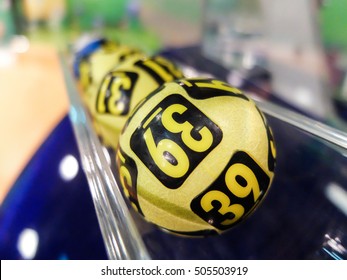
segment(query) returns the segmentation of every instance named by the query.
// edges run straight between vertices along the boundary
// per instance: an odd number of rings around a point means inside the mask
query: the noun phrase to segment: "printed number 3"
[[[126,74],[121,72],[116,72],[116,76],[108,75],[104,78],[103,83],[100,89],[97,106],[98,113],[104,113],[108,110],[111,114],[116,115],[120,115],[124,112],[124,107],[118,103],[121,97],[121,90],[128,90],[132,87],[132,82],[130,78]],[[111,95],[105,103],[105,101],[107,94],[108,87],[112,81],[111,90]]]
[[[170,139],[163,139],[156,145],[151,129],[149,127],[144,134],[144,138],[149,151],[156,165],[167,175],[174,178],[179,178],[185,175],[189,168],[189,158],[183,149],[177,143]],[[188,108],[181,104],[174,104],[165,109],[165,110],[162,114],[162,124],[167,130],[173,133],[182,133],[181,136],[182,140],[187,147],[196,152],[203,152],[210,148],[213,142],[213,136],[210,130],[204,126],[199,130],[200,140],[197,140],[192,137],[191,132],[195,127],[190,122],[186,121],[183,123],[179,123],[173,119],[173,115],[176,113],[182,115]]]
[[[165,128],[169,131],[173,133],[178,133],[182,132],[181,136],[183,141],[188,147],[194,151],[199,152],[203,152],[207,150],[212,145],[213,141],[213,136],[211,132],[208,128],[204,126],[199,132],[201,139],[199,140],[194,139],[191,135],[191,131],[195,128],[192,124],[187,121],[180,123],[176,122],[173,118],[173,113],[183,114],[188,108],[181,104],[173,104],[164,111],[162,115],[162,122]]]
[[[242,198],[246,198],[252,191],[253,195],[253,200],[254,202],[259,198],[260,194],[260,190],[258,181],[255,175],[251,169],[245,165],[240,163],[236,163],[230,166],[225,175],[225,182],[227,187],[229,191],[237,197]],[[234,216],[232,219],[228,219],[228,218],[221,222],[222,225],[230,225],[234,223],[241,218],[245,210],[243,206],[239,204],[234,204],[230,205],[231,202],[229,196],[222,192],[217,190],[212,190],[205,194],[202,198],[200,203],[202,208],[205,212],[210,212],[215,206],[211,203],[214,201],[218,201],[220,204],[218,211],[220,214],[224,215],[231,212]]]
[[[230,225],[232,224],[241,218],[244,212],[244,208],[241,204],[236,204],[230,205],[230,200],[228,196],[222,192],[217,190],[213,190],[204,195],[202,199],[201,198],[201,203],[202,209],[206,212],[207,212],[211,211],[214,207],[212,204],[213,201],[217,201],[221,204],[219,209],[218,210],[219,213],[223,215],[230,213],[231,213],[235,216],[234,217],[230,219],[226,219],[220,223],[223,225]]]

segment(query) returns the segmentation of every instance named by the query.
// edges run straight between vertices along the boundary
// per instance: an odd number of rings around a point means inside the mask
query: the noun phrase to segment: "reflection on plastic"
[[[38,233],[34,230],[29,228],[25,228],[20,234],[18,240],[17,246],[18,250],[24,259],[32,259],[35,257],[37,250],[39,242],[39,238]]]
[[[111,166],[111,157],[108,150],[106,149],[108,148],[102,147],[102,149],[104,153],[105,158],[109,166],[110,164]]]
[[[28,51],[30,47],[30,42],[28,38],[26,36],[22,35],[16,35],[18,36],[14,36],[11,42],[11,49],[16,53],[24,53]]]
[[[333,249],[338,252],[342,254],[346,254],[347,252],[346,248],[341,244],[341,240],[337,237],[336,238],[332,238],[327,234],[326,233],[327,243],[332,249]]]
[[[312,119],[285,108],[261,99],[254,96],[252,96],[253,99],[262,112],[293,126],[297,128],[338,146],[342,148],[347,149],[347,133],[318,121]]]
[[[82,166],[85,172],[89,185],[106,249],[109,259],[150,259],[146,248],[132,219],[125,202],[110,169],[104,167],[108,164],[103,151],[93,130],[91,130],[91,121],[83,108],[73,79],[66,61],[61,53],[60,58],[60,62],[63,70],[64,78],[71,105],[69,114],[73,127],[81,157]]]
[[[331,183],[326,187],[325,194],[329,201],[333,204],[343,213],[347,216],[347,193],[342,187],[335,183]]]
[[[59,168],[59,173],[62,179],[66,181],[70,181],[74,179],[78,173],[79,169],[79,165],[77,160],[74,156],[70,155],[66,155],[62,160],[60,163]]]
[[[335,238],[332,237],[328,234],[326,234],[325,237],[325,242],[323,245],[323,251],[329,255],[332,258],[336,260],[343,260],[344,258],[340,256],[344,256],[347,254],[347,250],[346,249],[341,243],[342,243],[339,237],[335,237]]]

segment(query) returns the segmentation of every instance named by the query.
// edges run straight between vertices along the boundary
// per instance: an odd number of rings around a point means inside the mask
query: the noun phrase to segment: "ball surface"
[[[140,50],[123,45],[119,45],[113,42],[108,41],[95,51],[88,56],[84,57],[80,62],[79,67],[80,73],[79,82],[83,90],[87,90],[89,86],[94,86],[98,87],[104,76],[112,69],[116,67],[125,60],[133,55],[137,55],[141,57],[145,56]]]
[[[204,235],[210,233],[220,233],[229,229],[243,220],[256,209],[267,193],[273,179],[276,153],[273,136],[265,118],[253,101],[248,98],[237,89],[219,80],[199,78],[195,79],[183,79],[167,83],[142,101],[130,116],[119,139],[119,146],[116,153],[117,177],[133,207],[149,221],[167,230],[183,235]]]
[[[79,38],[75,44],[74,48],[75,48],[73,60],[73,72],[76,79],[80,79],[80,64],[82,60],[89,56],[96,51],[106,43],[108,42],[108,40],[102,37],[89,37],[81,36],[83,37]]]
[[[170,81],[183,77],[182,73],[173,63],[161,56],[146,57],[133,56],[125,61],[105,75],[97,90],[93,92],[90,96],[89,106],[91,114],[97,126],[96,130],[104,145],[115,149],[118,144],[118,137],[130,113],[140,100],[145,97],[164,83]]]

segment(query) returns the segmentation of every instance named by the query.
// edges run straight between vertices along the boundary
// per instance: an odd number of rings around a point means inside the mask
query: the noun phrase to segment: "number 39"
[[[224,178],[227,188],[232,194],[238,198],[244,198],[253,193],[253,202],[257,201],[261,193],[259,184],[257,179],[255,175],[251,169],[244,164],[240,163],[235,163],[229,167],[226,173]],[[215,208],[219,206],[218,211],[221,215],[228,215],[220,224],[224,226],[230,225],[238,221],[245,213],[245,208],[240,204],[236,203],[232,204],[229,196],[223,192],[218,190],[211,190],[204,195],[201,199],[200,203],[202,208],[206,213],[209,212]],[[218,201],[220,205],[213,204],[214,201]]]

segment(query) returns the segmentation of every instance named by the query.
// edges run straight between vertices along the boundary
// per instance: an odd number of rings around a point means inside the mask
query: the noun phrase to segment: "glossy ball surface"
[[[136,56],[127,59],[117,67],[112,70],[105,75],[97,90],[90,94],[88,106],[97,126],[96,130],[104,145],[115,149],[117,147],[119,135],[130,113],[138,103],[141,100],[159,87],[164,83],[170,81],[183,77],[182,73],[173,63],[161,56],[156,56],[147,58]]]
[[[83,36],[79,38],[75,44],[75,49],[73,59],[73,72],[76,79],[80,79],[80,64],[82,60],[88,57],[93,53],[96,51],[106,43],[108,42],[108,40],[104,38],[98,38],[100,37],[94,38],[95,37],[88,38],[90,37],[86,38]]]
[[[276,154],[273,136],[265,118],[253,101],[248,98],[237,89],[219,80],[199,79],[184,79],[164,84],[161,88],[142,101],[129,118],[120,137],[116,158],[118,173],[117,177],[133,207],[149,221],[167,230],[184,235],[204,235],[210,233],[220,233],[231,228],[243,220],[255,210],[266,195],[273,180]]]
[[[97,88],[104,77],[109,71],[117,67],[121,63],[127,59],[135,55],[141,57],[145,56],[140,50],[123,45],[119,45],[113,42],[107,42],[104,44],[94,52],[87,56],[81,59],[79,66],[80,77],[79,78],[79,82],[83,91],[87,91],[89,87]]]

